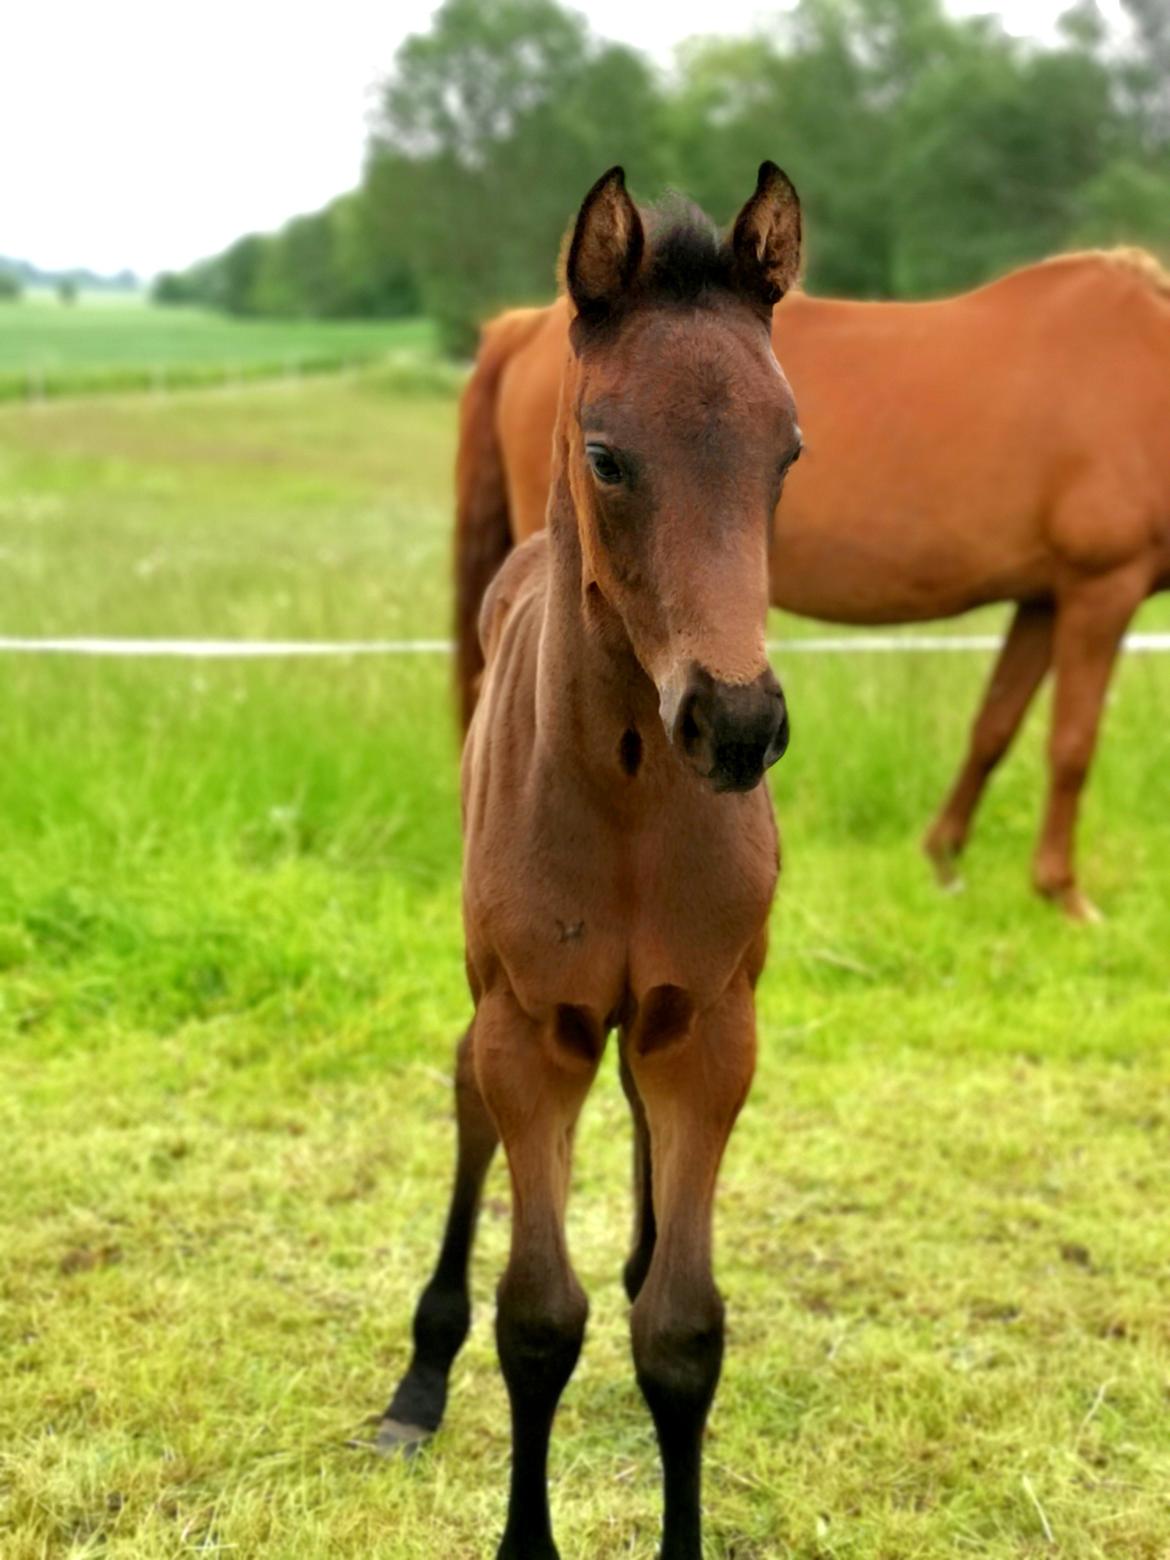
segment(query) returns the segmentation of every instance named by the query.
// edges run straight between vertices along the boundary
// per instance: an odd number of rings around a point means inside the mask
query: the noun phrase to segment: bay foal
[[[690,208],[640,215],[617,168],[598,181],[580,209],[564,275],[574,315],[561,389],[547,530],[513,553],[486,593],[480,622],[487,667],[463,759],[465,939],[475,1016],[457,1054],[457,1177],[441,1257],[415,1313],[415,1354],[378,1433],[382,1444],[419,1441],[439,1426],[450,1365],[469,1328],[467,1265],[482,1181],[499,1137],[512,1180],[512,1252],[498,1292],[497,1343],[512,1410],[513,1459],[507,1524],[498,1556],[526,1560],[554,1558],[545,1462],[554,1412],[581,1350],[588,1304],[569,1263],[564,1226],[574,1128],[612,1028],[619,1031],[621,1074],[636,1124],[636,1240],[626,1271],[636,1372],[656,1425],[664,1472],[664,1560],[696,1560],[700,1553],[700,1446],[723,1355],[723,1305],[712,1278],[712,1207],[718,1164],[755,1068],[754,998],[778,868],[776,828],[762,774],[785,751],[788,725],[783,696],[764,655],[771,516],[787,469],[801,448],[791,393],[770,348],[770,310],[798,275],[800,206],[787,178],[769,162],[725,242]]]

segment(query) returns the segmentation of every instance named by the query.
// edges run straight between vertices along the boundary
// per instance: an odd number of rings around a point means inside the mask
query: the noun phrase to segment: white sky
[[[403,37],[425,28],[435,7],[431,0],[203,0],[179,6],[172,0],[27,0],[5,17],[0,55],[0,252],[52,269],[81,265],[108,272],[127,266],[146,276],[215,252],[246,231],[272,229],[295,213],[314,209],[358,182],[373,86],[386,72]],[[637,45],[666,62],[677,42],[698,32],[746,32],[782,7],[753,0],[577,0],[596,32]],[[950,0],[964,12],[1000,9],[1011,32],[1047,35],[1068,0]]]

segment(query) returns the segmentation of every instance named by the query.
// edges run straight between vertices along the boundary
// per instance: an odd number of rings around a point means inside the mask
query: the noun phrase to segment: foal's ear
[[[627,191],[623,169],[617,165],[604,174],[590,190],[580,209],[569,248],[565,273],[567,289],[579,315],[587,319],[603,317],[621,299],[636,275],[644,247],[644,233],[641,218]]]
[[[760,165],[756,190],[736,219],[730,238],[735,286],[754,302],[770,308],[797,282],[800,267],[802,226],[800,201],[795,188],[785,173],[774,163],[766,161]]]

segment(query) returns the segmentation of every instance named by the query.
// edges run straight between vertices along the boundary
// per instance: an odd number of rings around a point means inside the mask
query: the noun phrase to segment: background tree
[[[446,344],[455,350],[471,348],[477,319],[501,304],[547,297],[552,286],[553,260],[567,222],[582,193],[605,168],[621,160],[636,187],[657,189],[669,164],[658,91],[648,65],[632,50],[595,41],[581,19],[550,0],[448,0],[437,13],[430,33],[406,40],[385,89],[371,147],[368,180],[405,218],[406,247],[428,311],[438,320]]]
[[[675,74],[663,80],[635,50],[603,42],[557,0],[445,0],[428,31],[405,41],[382,91],[360,188],[270,235],[252,235],[177,277],[159,278],[155,296],[247,313],[334,316],[428,312],[450,351],[468,354],[482,318],[501,307],[552,296],[557,248],[581,194],[606,166],[622,162],[638,195],[651,199],[673,183],[721,221],[731,217],[758,162],[775,156],[794,177],[806,206],[810,290],[848,296],[923,297],[972,286],[1011,266],[1073,245],[1132,242],[1170,251],[1170,8],[1165,0],[1123,0],[1132,23],[1125,37],[1109,32],[1094,0],[1075,0],[1053,41],[1044,45],[1010,38],[994,18],[954,18],[939,0],[803,0],[755,38],[699,40],[681,49]]]

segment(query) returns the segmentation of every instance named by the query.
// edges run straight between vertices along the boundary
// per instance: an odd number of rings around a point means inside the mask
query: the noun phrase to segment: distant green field
[[[365,363],[390,353],[430,356],[435,344],[430,321],[238,320],[204,310],[155,306],[138,296],[83,295],[74,305],[64,305],[52,294],[30,294],[14,302],[0,303],[0,400],[139,389],[163,389],[326,371]]]
[[[444,657],[233,663],[86,661],[0,657],[0,1554],[7,1560],[173,1560],[196,1553],[283,1560],[479,1560],[495,1552],[508,1479],[507,1407],[489,1319],[508,1234],[507,1176],[494,1169],[474,1273],[478,1324],[456,1369],[447,1427],[413,1464],[381,1463],[359,1448],[408,1356],[410,1307],[437,1247],[451,1154],[449,1062],[469,1005],[461,958],[456,743]],[[1029,893],[1026,867],[1043,785],[1043,721],[1036,717],[992,788],[969,854],[965,895],[937,892],[916,843],[957,762],[988,658],[981,656],[780,656],[794,745],[772,776],[786,858],[760,1000],[760,1067],[720,1183],[717,1268],[728,1302],[728,1355],[706,1449],[707,1560],[1158,1560],[1170,1555],[1170,1279],[1165,1222],[1170,1193],[1170,657],[1129,657],[1116,683],[1081,833],[1085,886],[1109,917],[1100,928],[1071,927]],[[0,633],[393,637],[446,632],[454,400],[378,370],[288,386],[0,408]],[[629,1223],[629,1135],[612,1053],[585,1112],[576,1151],[569,1245],[593,1307],[583,1358],[559,1413],[552,1451],[553,1507],[564,1560],[653,1560],[660,1508],[654,1437],[633,1377],[620,1272]],[[1166,602],[1147,608],[1141,626],[1166,624]]]

